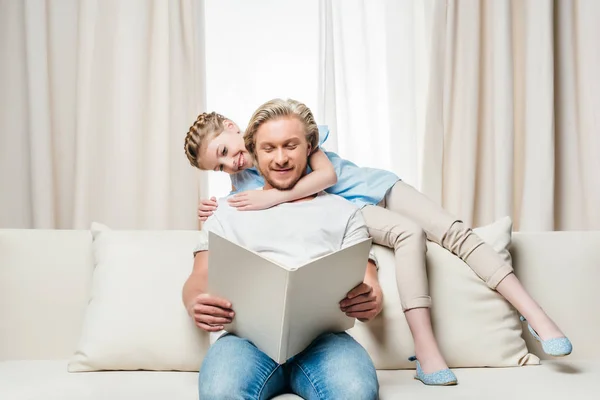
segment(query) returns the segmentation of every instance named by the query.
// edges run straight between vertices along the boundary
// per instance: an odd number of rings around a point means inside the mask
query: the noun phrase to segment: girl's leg
[[[421,227],[402,215],[390,211],[384,208],[375,206],[366,206],[362,212],[374,243],[394,249],[397,284],[403,309],[414,340],[416,355],[425,373],[430,373],[448,368],[446,363],[440,351],[432,329],[429,310],[431,299],[428,294],[428,282],[426,272],[425,256],[426,248],[426,237]]]
[[[528,293],[514,274],[510,274],[499,283],[496,289],[502,295],[526,318],[528,323],[534,328],[542,340],[546,340],[556,338],[565,337],[565,335],[548,315],[543,310]]]
[[[465,261],[481,279],[485,281],[490,288],[496,290],[506,298],[528,321],[537,332],[543,340],[565,336],[558,327],[527,292],[513,273],[513,269],[509,261],[504,259],[488,244],[484,242],[466,225],[460,220],[448,213],[443,208],[409,185],[399,181],[388,193],[385,200],[386,208],[412,219],[424,229],[428,239],[442,246]]]
[[[415,347],[415,356],[419,361],[423,370],[426,374],[446,369],[448,368],[445,360],[442,355],[432,329],[430,307],[425,308],[414,308],[405,311],[405,316],[412,335]]]

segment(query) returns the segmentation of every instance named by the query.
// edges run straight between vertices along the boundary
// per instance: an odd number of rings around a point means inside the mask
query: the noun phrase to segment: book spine
[[[291,275],[294,271],[286,271],[286,280],[284,294],[284,300],[283,313],[281,334],[279,354],[279,363],[283,363],[287,361],[288,353],[288,347],[290,332],[290,321],[289,317],[290,301],[290,295]]]

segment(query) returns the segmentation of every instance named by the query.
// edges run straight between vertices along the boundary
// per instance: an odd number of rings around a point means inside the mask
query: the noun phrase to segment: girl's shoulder
[[[250,179],[254,179],[259,174],[255,167],[252,167],[245,169],[234,174],[229,175],[232,182],[241,182],[246,181]]]
[[[262,177],[258,171],[255,167],[252,167],[230,175],[230,179],[233,187],[235,187],[237,192],[254,189],[264,186],[264,181]]]
[[[319,135],[318,146],[320,147],[324,144],[327,139],[329,135],[329,129],[327,125],[318,125]]]

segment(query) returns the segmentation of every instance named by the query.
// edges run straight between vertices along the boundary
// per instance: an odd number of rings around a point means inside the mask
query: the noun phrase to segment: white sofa
[[[89,231],[51,230],[0,230],[0,400],[13,400],[156,399],[191,400],[197,398],[197,372],[118,371],[77,373],[67,373],[67,363],[76,348],[90,291],[93,267],[92,239]],[[574,353],[565,359],[548,360],[527,332],[524,336],[530,351],[542,357],[542,365],[510,368],[479,368],[455,369],[460,383],[455,387],[428,387],[412,379],[414,370],[379,370],[380,398],[385,399],[586,399],[600,399],[600,236],[600,232],[555,232],[551,233],[515,233],[510,249],[517,274],[528,289],[567,333],[574,345]]]

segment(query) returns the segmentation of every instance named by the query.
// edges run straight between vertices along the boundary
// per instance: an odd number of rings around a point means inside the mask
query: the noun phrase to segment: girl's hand
[[[257,210],[267,209],[276,205],[283,201],[279,191],[275,189],[271,189],[269,190],[251,190],[239,193],[232,196],[228,199],[230,205],[240,211]]]
[[[203,222],[207,220],[213,213],[213,211],[217,209],[218,205],[215,197],[211,197],[210,199],[205,199],[200,201],[198,208],[198,218]]]

